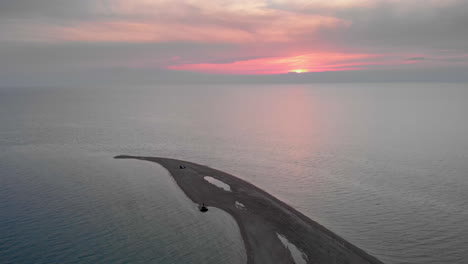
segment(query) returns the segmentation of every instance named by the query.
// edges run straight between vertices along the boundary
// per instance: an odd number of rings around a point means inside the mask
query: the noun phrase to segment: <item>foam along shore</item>
[[[216,207],[225,211],[233,216],[239,226],[246,250],[248,264],[275,263],[281,264],[296,263],[292,254],[297,250],[304,261],[308,263],[332,264],[366,264],[383,263],[376,258],[350,243],[288,205],[250,183],[224,172],[191,162],[173,159],[154,157],[146,157],[121,155],[114,158],[119,159],[133,159],[144,160],[157,163],[166,168],[186,195],[194,202],[200,204],[204,203],[209,207]],[[205,179],[206,175],[229,186],[231,191],[221,188]],[[285,247],[286,240],[290,245],[294,245],[293,249]],[[281,237],[287,239],[282,241]],[[185,166],[182,170],[181,165]]]

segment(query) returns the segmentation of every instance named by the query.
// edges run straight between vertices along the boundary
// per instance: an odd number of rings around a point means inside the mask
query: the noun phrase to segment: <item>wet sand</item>
[[[132,156],[121,155],[114,158],[119,159],[136,159],[149,161],[157,163],[166,168],[186,195],[197,204],[205,203],[209,207],[216,207],[223,210],[232,215],[238,224],[245,246],[249,264],[277,263],[282,264],[295,263],[290,252],[279,239],[278,234],[283,236],[300,250],[306,257],[307,263],[334,264],[370,264],[382,262],[332,232],[288,205],[250,183],[224,172],[201,165],[185,161],[165,158]],[[229,185],[232,191],[226,191],[210,183],[203,178],[208,175]],[[180,169],[180,165],[185,165],[184,169]],[[239,206],[240,203],[246,207]]]

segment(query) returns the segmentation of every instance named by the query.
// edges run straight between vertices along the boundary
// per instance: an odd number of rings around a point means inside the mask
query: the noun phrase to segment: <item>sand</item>
[[[383,263],[376,258],[350,243],[288,205],[250,183],[224,172],[191,162],[173,159],[154,157],[145,157],[120,155],[114,158],[121,159],[137,159],[155,162],[166,168],[186,195],[197,204],[205,203],[209,207],[215,207],[223,210],[232,215],[238,224],[245,246],[248,260],[248,264],[256,264],[275,263],[282,264],[295,263],[290,252],[278,237],[278,233],[285,237],[288,241],[297,247],[305,257],[308,263],[332,264],[362,264]],[[206,174],[230,186],[231,191],[226,191],[208,182],[204,178]],[[179,165],[185,165],[185,169],[181,169]],[[240,208],[239,203],[245,206]]]

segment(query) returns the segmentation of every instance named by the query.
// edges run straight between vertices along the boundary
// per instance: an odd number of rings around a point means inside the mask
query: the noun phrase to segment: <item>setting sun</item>
[[[296,70],[292,70],[291,72],[298,73],[304,73],[309,71],[305,69],[294,69]]]

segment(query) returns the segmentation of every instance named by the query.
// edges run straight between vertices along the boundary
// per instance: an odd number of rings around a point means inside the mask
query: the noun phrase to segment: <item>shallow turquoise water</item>
[[[224,170],[258,185],[387,263],[463,263],[467,258],[468,238],[468,127],[466,122],[468,86],[464,84],[316,84],[310,85],[236,86],[92,87],[25,88],[0,88],[0,263],[241,263],[246,259],[236,225],[228,215],[214,210],[208,215],[199,214],[195,207],[178,189],[167,173],[157,165],[138,161],[112,160],[113,155],[124,154],[163,156],[190,160]]]

